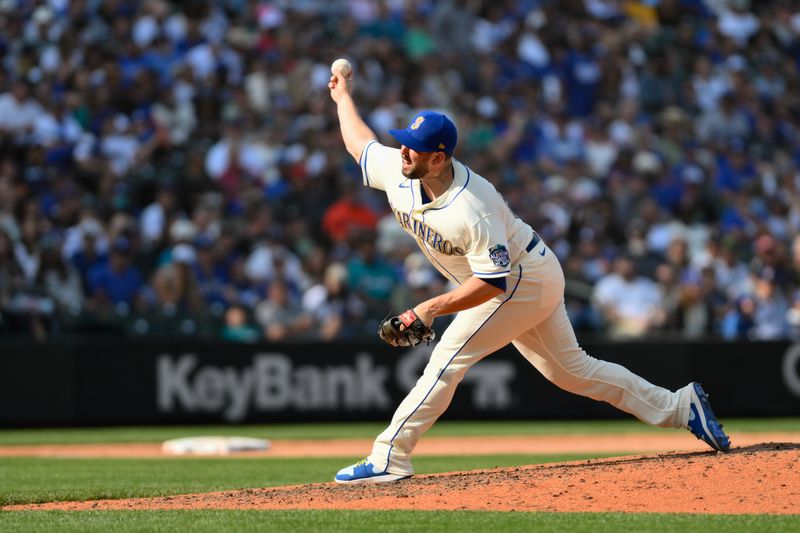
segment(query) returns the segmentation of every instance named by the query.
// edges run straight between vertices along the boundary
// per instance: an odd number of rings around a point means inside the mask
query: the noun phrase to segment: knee
[[[439,381],[449,385],[456,385],[462,381],[468,369],[468,366],[451,363],[444,367],[438,365],[428,364],[417,382],[431,383],[433,381]]]
[[[543,372],[546,378],[555,384],[563,388],[569,389],[571,384],[580,382],[591,378],[595,371],[597,359],[592,357],[587,354],[581,348],[576,353],[567,358],[560,359],[559,364],[552,365],[548,372]]]
[[[570,357],[564,359],[563,367],[566,373],[577,378],[584,378],[591,377],[596,367],[597,359],[590,356],[581,348],[577,348]]]
[[[467,367],[455,365],[451,365],[440,371],[439,381],[444,382],[445,384],[454,386],[459,384],[463,379],[467,371]]]

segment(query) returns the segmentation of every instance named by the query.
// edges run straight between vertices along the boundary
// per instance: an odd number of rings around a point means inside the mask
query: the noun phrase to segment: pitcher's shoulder
[[[484,212],[492,208],[506,205],[505,201],[502,196],[491,182],[482,176],[470,170],[468,181],[465,182],[465,187],[464,201],[469,203],[481,211]]]

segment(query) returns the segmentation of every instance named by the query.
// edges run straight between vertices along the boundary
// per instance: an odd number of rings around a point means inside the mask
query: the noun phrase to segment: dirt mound
[[[253,489],[166,497],[78,502],[64,502],[8,507],[3,509],[30,510],[58,509],[67,510],[149,509],[386,509],[599,512],[603,511],[744,514],[751,513],[794,514],[800,506],[800,443],[768,443],[737,448],[726,454],[711,452],[673,453],[477,471],[418,476],[401,482],[389,484],[342,486],[331,483],[263,489]]]

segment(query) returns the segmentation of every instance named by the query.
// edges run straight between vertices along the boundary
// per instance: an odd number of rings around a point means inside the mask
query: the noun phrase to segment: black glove
[[[428,343],[435,338],[435,332],[429,327],[424,324],[412,310],[407,310],[402,314],[384,319],[380,324],[378,330],[379,337],[392,346],[399,347],[415,346],[424,341]]]

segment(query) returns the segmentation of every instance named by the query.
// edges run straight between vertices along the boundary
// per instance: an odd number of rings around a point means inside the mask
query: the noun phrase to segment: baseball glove
[[[380,338],[392,346],[399,347],[415,346],[424,341],[428,343],[435,338],[435,332],[423,323],[412,310],[408,310],[397,316],[388,317],[381,322],[378,329],[378,333]]]

